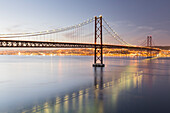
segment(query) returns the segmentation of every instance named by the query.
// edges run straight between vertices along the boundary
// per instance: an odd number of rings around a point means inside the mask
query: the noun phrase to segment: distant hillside
[[[170,46],[154,46],[155,48],[159,48],[165,50],[170,50]]]

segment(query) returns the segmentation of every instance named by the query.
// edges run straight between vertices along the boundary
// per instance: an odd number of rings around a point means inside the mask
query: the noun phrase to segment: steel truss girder
[[[97,47],[95,48],[100,48],[101,46],[100,44],[96,44],[92,43],[94,44],[86,43],[79,43],[63,42],[54,42],[32,41],[15,40],[0,40],[0,47],[6,48],[4,47],[11,48],[93,48]],[[128,46],[124,45],[115,45],[103,44],[102,47],[105,48],[123,48],[137,50],[146,50],[159,51],[161,50],[157,48],[145,47]],[[98,52],[101,54],[101,53],[99,50]]]

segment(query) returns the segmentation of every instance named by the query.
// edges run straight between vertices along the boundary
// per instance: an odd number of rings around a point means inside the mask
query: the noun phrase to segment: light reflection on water
[[[111,87],[114,85],[118,85],[123,82],[127,81],[126,87],[128,87],[129,88],[132,82],[131,83],[131,78],[133,81],[135,85],[136,83],[136,76],[138,79],[138,76],[143,76],[140,74],[144,73],[142,71],[135,73],[129,73],[131,74],[125,73],[121,73],[122,77],[123,75],[124,77],[108,80],[106,81],[108,82],[103,82],[103,68],[94,68],[94,87],[83,89],[80,90],[76,92],[74,92],[70,94],[66,94],[66,95],[60,98],[61,97],[57,97],[56,100],[55,104],[50,105],[47,107],[46,108],[46,103],[41,109],[37,109],[39,108],[39,104],[38,106],[34,106],[33,109],[24,111],[22,112],[43,112],[47,113],[58,112],[67,113],[72,111],[68,110],[71,108],[76,109],[74,112],[82,113],[87,112],[92,112],[91,109],[92,111],[91,107],[90,110],[88,104],[90,98],[89,96],[89,92],[90,90],[90,95],[94,93],[95,101],[96,102],[92,104],[97,104],[99,101],[99,108],[94,110],[93,112],[103,113],[104,112],[102,106],[103,108],[103,98],[102,93],[98,92],[100,91]],[[57,109],[59,111],[53,110],[54,106],[58,106]],[[116,105],[116,98],[114,98],[115,103]],[[117,94],[118,96],[118,91]],[[77,98],[77,103],[76,101]]]
[[[155,86],[162,88],[166,86],[166,89],[162,91],[164,91],[168,94],[170,94],[170,91],[166,90],[170,87],[169,70],[168,71],[169,65],[168,63],[170,61],[165,59],[156,60],[158,59],[152,60],[127,59],[121,58],[105,58],[105,62],[107,66],[104,68],[95,68],[91,67],[93,61],[93,57],[32,57],[34,58],[26,57],[13,57],[13,60],[7,60],[12,57],[4,57],[5,61],[0,60],[1,62],[1,68],[6,69],[7,62],[12,65],[10,70],[18,70],[14,73],[6,73],[2,72],[4,76],[1,75],[1,80],[5,78],[9,81],[13,81],[6,84],[1,83],[2,88],[1,86],[0,90],[5,92],[6,96],[0,93],[0,99],[4,98],[0,103],[0,108],[7,108],[5,109],[0,109],[0,113],[5,111],[13,113],[17,112],[28,113],[73,113],[106,113],[139,112],[145,112],[149,109],[146,106],[150,106],[150,104],[157,106],[158,105],[153,102],[158,101],[154,98],[158,96],[158,100],[163,95],[157,95],[153,98],[153,92],[156,93],[159,91]],[[142,109],[141,106],[145,106],[147,108]],[[6,94],[10,92],[14,94]],[[149,104],[146,103],[149,99]],[[168,82],[167,86],[164,84]],[[13,75],[12,80],[10,77]],[[6,66],[2,66],[3,63]],[[165,98],[170,98],[169,96]],[[16,66],[12,66],[15,64]],[[11,107],[9,107],[9,103]]]

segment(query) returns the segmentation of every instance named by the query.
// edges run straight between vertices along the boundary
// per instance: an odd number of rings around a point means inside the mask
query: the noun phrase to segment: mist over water
[[[0,56],[0,68],[1,72],[0,77],[0,113],[15,113],[24,112],[28,113],[32,112],[43,113],[114,113],[130,113],[134,112],[141,113],[160,113],[170,111],[169,104],[170,96],[170,59],[166,58],[147,60],[144,58],[136,58],[114,57],[105,57],[104,62],[105,60],[106,67],[102,68],[96,68],[92,67],[93,61],[93,57],[89,56],[20,56]]]

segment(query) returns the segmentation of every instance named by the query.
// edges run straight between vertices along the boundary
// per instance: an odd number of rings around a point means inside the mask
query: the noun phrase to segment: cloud
[[[18,32],[19,28],[22,27],[22,24],[17,24],[12,26],[11,26],[7,28],[6,29],[7,32]]]
[[[153,27],[145,26],[138,26],[137,28],[140,30],[153,30],[154,28]]]

